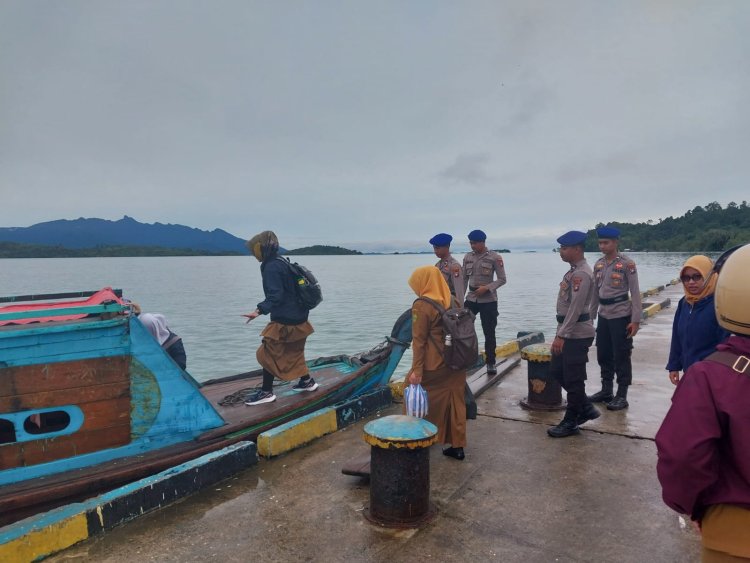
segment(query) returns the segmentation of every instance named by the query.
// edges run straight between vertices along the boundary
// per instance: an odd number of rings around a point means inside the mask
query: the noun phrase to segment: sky
[[[286,249],[326,243],[361,250],[429,250],[428,238],[441,231],[454,235],[454,248],[465,248],[468,231],[484,229],[490,248],[552,248],[558,235],[612,221],[637,222],[679,216],[698,205],[748,201],[750,170],[750,2],[681,0],[405,1],[101,0],[0,0],[0,227],[24,227],[45,221],[91,217],[180,224],[207,230],[223,229],[243,239],[272,228]]]

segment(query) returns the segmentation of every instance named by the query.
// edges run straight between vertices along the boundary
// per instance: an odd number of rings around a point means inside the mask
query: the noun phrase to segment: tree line
[[[663,251],[686,252],[719,251],[750,242],[750,207],[744,199],[740,204],[731,201],[725,208],[715,201],[702,207],[698,206],[688,211],[682,216],[675,218],[671,216],[657,221],[650,220],[642,223],[627,223],[611,222],[606,224],[619,228],[621,232],[620,250],[628,249],[634,251]],[[598,251],[596,231],[592,228],[589,232],[586,247],[587,251]]]

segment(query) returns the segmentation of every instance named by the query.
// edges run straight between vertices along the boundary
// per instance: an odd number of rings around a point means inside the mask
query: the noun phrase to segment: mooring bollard
[[[542,343],[526,346],[521,351],[521,358],[528,361],[528,396],[520,401],[521,406],[530,410],[540,410],[551,411],[564,409],[566,406],[562,399],[562,392],[560,384],[552,377],[549,370],[551,359],[551,348],[549,343]]]
[[[391,415],[367,423],[364,428],[364,440],[371,445],[370,486],[370,504],[364,515],[372,522],[387,527],[416,527],[430,520],[435,514],[436,510],[429,500],[430,481],[429,476],[429,447],[437,440],[437,427],[424,419],[402,415]]]

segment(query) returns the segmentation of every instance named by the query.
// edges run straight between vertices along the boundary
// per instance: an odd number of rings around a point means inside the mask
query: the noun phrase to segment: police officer
[[[463,307],[465,294],[465,284],[462,266],[450,253],[450,244],[452,241],[452,236],[445,233],[439,233],[430,239],[429,242],[433,247],[435,255],[440,259],[435,265],[442,273],[455,300],[458,307]]]
[[[558,425],[547,429],[549,437],[565,437],[579,433],[579,425],[599,417],[600,413],[592,404],[585,393],[586,365],[588,358],[588,351],[594,339],[595,330],[593,324],[593,318],[596,314],[596,301],[595,288],[592,270],[584,257],[586,233],[578,231],[571,231],[556,239],[560,246],[560,258],[571,266],[560,284],[556,308],[558,324],[555,337],[551,345],[550,373],[567,392],[567,408],[563,419]]]
[[[469,291],[465,300],[465,306],[480,317],[485,340],[485,350],[488,375],[496,375],[495,358],[496,340],[495,331],[497,324],[498,311],[496,290],[506,283],[506,276],[502,257],[497,253],[487,248],[485,243],[487,235],[482,231],[477,229],[470,232],[468,236],[472,251],[466,254],[463,260],[464,280],[468,282]],[[495,275],[497,279],[493,281]]]
[[[602,389],[590,397],[591,401],[607,403],[607,410],[621,410],[628,407],[627,396],[628,387],[632,381],[631,355],[633,347],[633,338],[639,329],[642,313],[642,307],[636,265],[632,260],[618,250],[620,232],[617,228],[606,226],[597,229],[599,249],[605,255],[597,261],[594,267],[594,272],[599,302],[596,335],[597,357],[601,372]],[[618,389],[613,397],[613,381],[616,373]]]

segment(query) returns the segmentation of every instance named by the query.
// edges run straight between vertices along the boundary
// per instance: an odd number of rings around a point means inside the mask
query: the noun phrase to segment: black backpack
[[[292,276],[297,296],[298,302],[305,308],[309,310],[314,308],[321,303],[323,299],[320,285],[313,273],[305,267],[295,262],[291,262],[288,258],[278,258],[287,265]]]
[[[426,297],[421,297],[416,300],[422,300],[427,302],[437,309],[440,314],[445,336],[450,336],[451,344],[444,347],[443,358],[447,366],[454,370],[467,369],[476,365],[478,356],[478,341],[474,325],[475,314],[466,308],[450,308],[446,310],[442,305]]]

